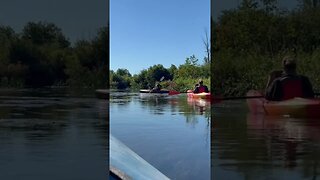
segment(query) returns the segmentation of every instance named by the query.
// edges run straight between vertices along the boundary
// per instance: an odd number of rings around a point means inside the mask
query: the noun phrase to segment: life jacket
[[[199,86],[198,90],[199,88],[199,93],[207,92],[206,91],[206,90],[204,86]]]
[[[284,100],[291,99],[297,97],[303,97],[302,82],[302,80],[300,78],[296,77],[284,77],[286,78],[282,78],[280,82],[281,82],[283,98],[281,99]]]

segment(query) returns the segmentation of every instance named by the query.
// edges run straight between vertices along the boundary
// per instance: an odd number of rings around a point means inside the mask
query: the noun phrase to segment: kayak
[[[140,97],[143,98],[154,98],[161,97],[165,97],[169,96],[169,90],[162,90],[155,92],[151,91],[153,90],[146,89],[142,89],[138,92],[140,92]]]
[[[154,167],[147,162],[121,142],[111,135],[110,136],[110,157],[109,166],[110,178],[117,179],[125,179],[127,180],[132,179],[147,180],[151,179],[158,180],[165,180],[170,179],[167,177]]]
[[[162,90],[154,92],[152,90],[146,89],[142,89],[138,92],[142,93],[146,93],[159,94],[169,94],[169,90]]]
[[[320,99],[316,98],[312,99],[309,99],[297,97],[292,99],[281,101],[269,101],[263,98],[249,99],[247,99],[247,101],[250,111],[256,113],[263,112],[269,115],[283,115],[293,117],[320,117]],[[259,92],[254,90],[252,90],[247,93],[247,96],[254,96],[261,95],[263,94]]]
[[[210,91],[209,93],[202,92],[204,93],[193,93],[193,92],[192,90],[188,90],[187,93],[188,98],[201,99],[211,100],[211,95]]]

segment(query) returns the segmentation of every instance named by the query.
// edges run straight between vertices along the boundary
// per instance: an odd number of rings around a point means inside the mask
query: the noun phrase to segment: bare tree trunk
[[[204,59],[205,63],[209,63],[211,62],[210,51],[210,43],[207,30],[205,30],[205,39],[204,37],[203,42],[205,46],[206,57]]]

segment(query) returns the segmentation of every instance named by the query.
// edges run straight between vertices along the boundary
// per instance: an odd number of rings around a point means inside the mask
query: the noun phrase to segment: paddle
[[[160,82],[162,82],[164,80],[164,76],[162,76],[159,81]],[[149,93],[153,92],[153,90],[152,88],[149,92]]]

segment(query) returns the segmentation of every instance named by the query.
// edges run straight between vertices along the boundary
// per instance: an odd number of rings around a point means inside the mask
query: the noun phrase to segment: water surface
[[[121,141],[140,156],[164,174],[171,179],[181,179],[185,180],[192,179],[199,179],[203,180],[210,179],[210,104],[203,102],[188,101],[185,95],[166,97],[142,97],[137,93],[123,93],[111,93],[110,106],[110,130],[112,135]]]
[[[227,101],[217,106],[213,106],[213,114],[212,163],[212,175],[213,179],[252,179],[256,180],[263,179],[288,179],[292,180],[309,179],[317,179],[320,172],[320,119],[311,119],[295,118],[276,116],[267,116],[263,114],[253,114],[249,112],[245,101]]]
[[[89,93],[89,96],[71,95],[63,90],[33,90],[25,89],[23,90],[8,90],[0,92],[0,167],[1,171],[0,175],[0,179],[25,179],[68,180],[75,179],[80,180],[97,179],[106,179],[107,175],[107,126],[106,122],[107,114],[107,110],[106,101],[97,99]]]

